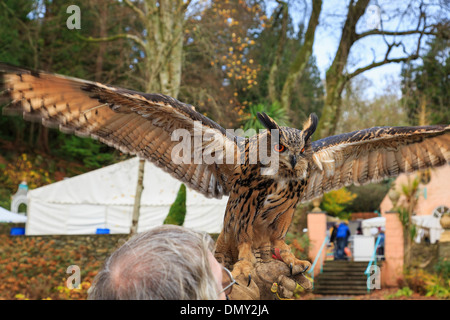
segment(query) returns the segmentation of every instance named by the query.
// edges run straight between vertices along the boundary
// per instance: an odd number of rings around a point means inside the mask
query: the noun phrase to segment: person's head
[[[172,225],[163,225],[134,236],[112,254],[105,262],[103,269],[98,273],[88,294],[88,299],[99,300],[116,300],[120,299],[129,300],[193,300],[224,299],[225,295],[222,291],[222,267],[213,256],[214,243],[208,234],[196,232],[186,228]]]

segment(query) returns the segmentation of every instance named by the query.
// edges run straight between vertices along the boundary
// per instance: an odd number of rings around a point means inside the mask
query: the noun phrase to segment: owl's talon
[[[251,281],[251,276],[249,273],[248,278],[248,282],[247,287],[250,285]]]
[[[290,271],[290,275],[292,276],[296,275],[301,274],[307,271],[311,265],[309,263],[305,266],[304,264],[296,264],[290,263],[289,266]]]

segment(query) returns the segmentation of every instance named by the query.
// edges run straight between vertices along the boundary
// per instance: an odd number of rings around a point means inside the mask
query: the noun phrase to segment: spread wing
[[[313,153],[313,163],[307,186],[301,200],[306,201],[314,199],[329,191],[353,184],[360,185],[372,182],[379,182],[385,178],[397,176],[402,173],[409,173],[422,169],[450,164],[450,125],[437,125],[433,126],[413,127],[377,127],[329,137],[316,141],[312,143]]]
[[[233,161],[198,161],[194,156],[207,154],[212,155],[217,159],[236,156],[235,142],[237,138],[228,134],[220,125],[196,111],[194,107],[162,94],[147,94],[93,82],[42,72],[38,72],[15,67],[5,64],[0,64],[0,70],[7,93],[12,100],[11,104],[3,110],[5,114],[21,113],[26,120],[41,121],[43,125],[59,129],[63,132],[96,139],[123,152],[144,158],[152,162],[192,188],[209,197],[220,198],[230,192],[229,178],[233,169]],[[176,161],[172,156],[172,150],[176,156]]]

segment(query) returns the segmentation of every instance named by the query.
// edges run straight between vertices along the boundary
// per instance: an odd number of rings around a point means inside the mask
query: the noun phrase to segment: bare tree
[[[318,134],[317,138],[324,137],[335,134],[337,126],[341,113],[341,96],[346,84],[355,77],[369,70],[391,63],[398,63],[405,62],[419,58],[421,46],[425,35],[436,35],[440,26],[437,22],[431,23],[429,6],[423,1],[411,1],[402,14],[396,18],[401,19],[403,15],[413,16],[415,20],[415,27],[406,30],[389,30],[384,27],[383,19],[381,19],[383,12],[382,8],[378,7],[380,11],[380,19],[378,27],[364,32],[357,32],[357,23],[362,20],[364,14],[368,8],[370,0],[351,0],[349,4],[338,48],[333,61],[326,73],[326,96],[325,103],[318,129]],[[384,55],[381,59],[374,56],[373,61],[350,72],[348,70],[348,64],[350,51],[359,40],[367,38],[372,36],[381,36],[385,44],[386,48]],[[406,43],[407,36],[416,35],[415,44],[414,49],[408,51]],[[395,48],[402,48],[402,56],[392,54]]]

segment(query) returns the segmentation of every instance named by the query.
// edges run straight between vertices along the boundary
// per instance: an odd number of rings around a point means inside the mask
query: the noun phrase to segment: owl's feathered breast
[[[284,237],[288,229],[297,204],[306,185],[306,180],[286,179],[280,179],[276,177],[266,176],[261,174],[261,164],[246,164],[240,166],[237,170],[231,191],[225,215],[224,226],[225,233],[233,234],[237,243],[241,242],[241,238],[250,235],[257,246],[273,239],[279,239]]]

